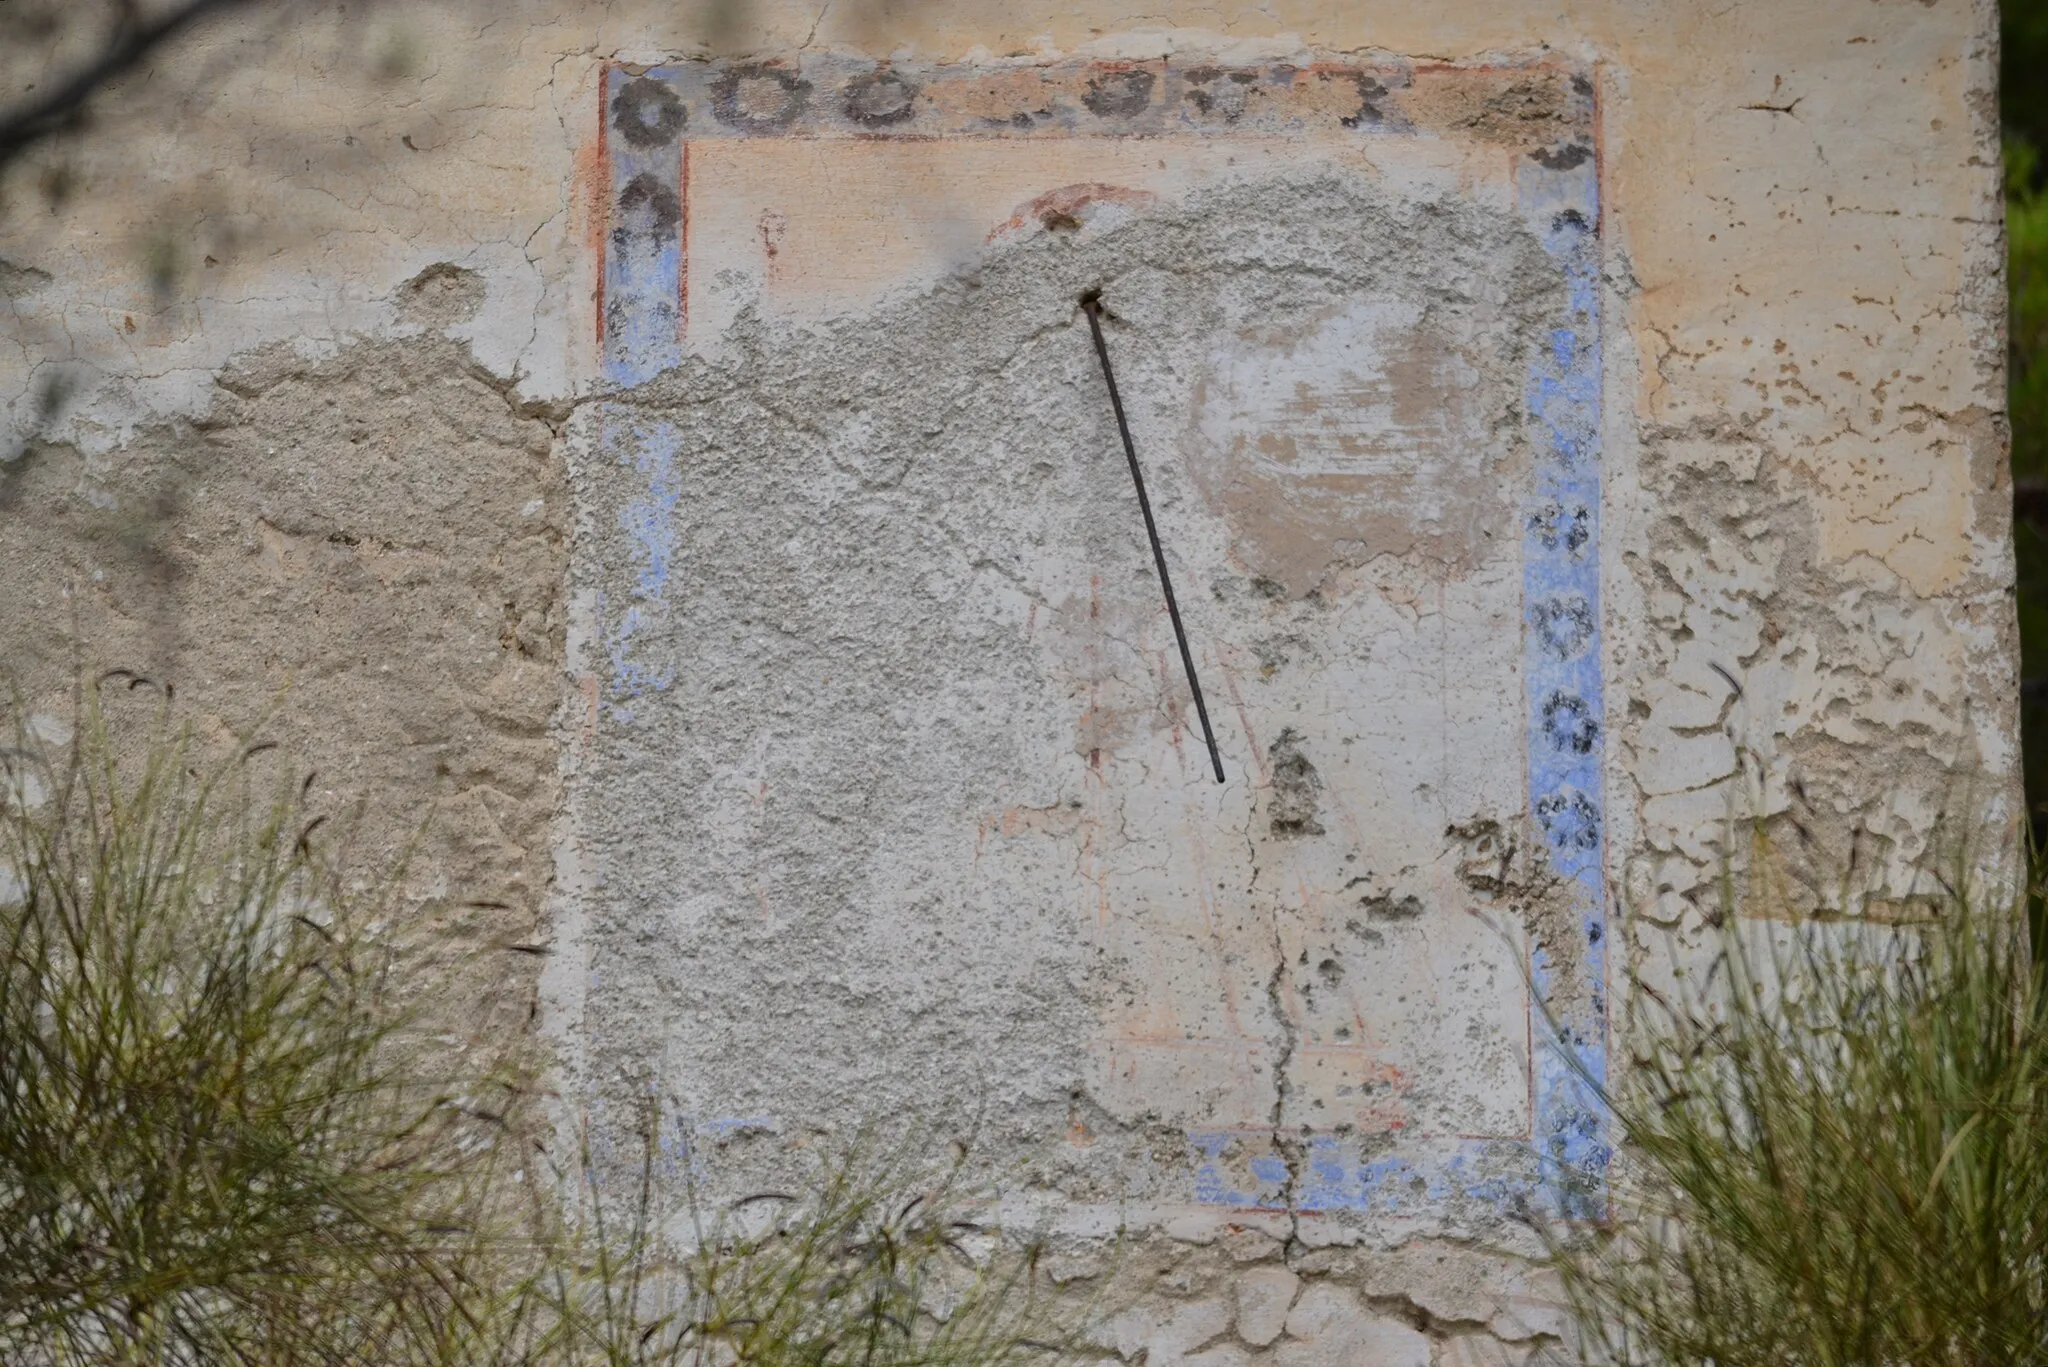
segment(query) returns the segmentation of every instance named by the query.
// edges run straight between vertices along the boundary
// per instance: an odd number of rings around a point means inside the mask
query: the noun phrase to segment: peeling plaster
[[[759,4],[710,42],[686,10],[621,0],[476,23],[460,3],[407,15],[427,61],[395,79],[352,66],[357,18],[309,14],[289,51],[253,63],[205,50],[206,98],[181,107],[176,72],[123,96],[63,215],[9,198],[0,379],[14,464],[0,483],[22,579],[9,649],[39,697],[65,672],[54,616],[216,698],[224,726],[290,676],[320,719],[296,740],[408,812],[435,756],[450,766],[449,840],[423,868],[405,938],[447,969],[465,1022],[543,1015],[574,1096],[670,1087],[670,1157],[712,1182],[777,1170],[809,1135],[893,1099],[905,1115],[954,1115],[995,1163],[1027,1162],[1035,1185],[1005,1187],[1003,1219],[1047,1228],[1076,1277],[1112,1276],[1137,1306],[1103,1351],[1216,1364],[1342,1357],[1514,1363],[1570,1337],[1506,1210],[1542,1176],[1532,1135],[1584,1172],[1604,1150],[1521,983],[1527,958],[1589,1060],[1608,1009],[1599,980],[1680,971],[1736,817],[1760,815],[1782,851],[1863,834],[1874,915],[1911,893],[1938,815],[2013,816],[2016,751],[1992,5],[1457,4],[1364,9],[1306,0],[1174,15],[1015,0],[889,15],[855,4]],[[1111,326],[1234,781],[1218,792],[1186,754],[1186,701],[1105,431],[1070,298],[1110,278]],[[702,75],[671,159],[610,125],[611,81]],[[964,63],[994,72],[1032,128],[965,137],[987,108],[904,97]],[[170,511],[159,476],[211,443],[241,469]],[[1372,361],[1302,411],[1260,375],[1293,363],[1342,381],[1347,347]],[[138,269],[152,231],[177,243],[186,274],[160,297]],[[1598,228],[1596,257],[1531,208],[1539,188]],[[508,937],[554,949],[537,986],[487,948]],[[1361,749],[1414,761],[1361,807]],[[1232,448],[1231,423],[1294,428],[1292,449]],[[1268,517],[1300,461],[1325,461],[1321,486]],[[788,86],[809,80],[801,134],[773,132]],[[1398,451],[1433,441],[1446,458],[1404,483]],[[600,296],[663,281],[611,328]],[[1139,1211],[1121,1268],[1087,1272]],[[1463,263],[1443,279],[1398,278],[1401,262]],[[430,452],[422,410],[461,428]],[[620,213],[625,166],[652,188]],[[1343,306],[1394,281],[1379,314]]]

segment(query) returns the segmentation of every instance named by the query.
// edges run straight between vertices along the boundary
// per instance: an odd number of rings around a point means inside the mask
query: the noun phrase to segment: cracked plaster
[[[2009,816],[2017,737],[2003,456],[2002,288],[1990,3],[1678,6],[1650,3],[1209,6],[1159,17],[1108,5],[751,6],[714,30],[672,6],[419,7],[366,27],[318,13],[275,55],[250,63],[209,37],[198,98],[165,80],[131,96],[120,132],[66,155],[82,189],[60,213],[11,189],[0,251],[0,400],[32,460],[9,484],[9,661],[40,690],[67,671],[69,622],[244,725],[286,676],[312,723],[290,736],[337,785],[409,801],[448,753],[446,836],[423,866],[408,935],[479,974],[457,993],[473,1023],[533,1009],[532,962],[478,964],[480,947],[548,933],[567,946],[669,933],[660,917],[608,917],[605,851],[557,795],[603,770],[658,792],[668,760],[622,746],[589,704],[599,586],[565,570],[569,467],[585,546],[623,492],[592,457],[601,365],[589,324],[592,257],[606,192],[591,156],[600,63],[802,49],[936,61],[1185,56],[1251,63],[1325,52],[1451,64],[1558,54],[1589,67],[1600,90],[1607,382],[1602,546],[1608,860],[1642,962],[1693,930],[1733,812],[1877,839],[1879,899],[1907,891],[1933,815],[1967,804]],[[1313,1356],[1319,1325],[1165,1342],[1166,1325],[1245,1324],[1238,1277],[1282,1262],[1355,1332],[1450,1363],[1509,1362],[1563,1340],[1512,1231],[1387,1220],[1362,1242],[1286,1213],[1168,1211],[1119,1271],[1161,1328],[1115,1347],[1220,1364]],[[981,1131],[1000,1152],[1042,1154],[1043,1129],[1096,1137],[1046,1170],[1076,1263],[1117,1219],[1096,1198],[1173,1181],[1180,1149],[1100,1139],[1143,1131],[1130,1105],[1050,1086],[1089,1045],[1041,1003],[1102,988],[1073,939],[1020,930],[1059,971],[1027,980],[912,896],[934,934],[905,952],[934,973],[899,1003],[947,1050],[985,1050],[969,1023],[993,1004],[1046,1015]],[[1003,601],[1052,613],[1082,600],[1039,594],[994,558],[976,564],[961,534],[906,546],[937,569],[910,589],[973,650]],[[851,464],[817,479],[910,483],[789,379],[699,396],[745,419],[767,459],[844,436]],[[1113,741],[1160,724],[1156,630],[1123,623],[1069,663],[1125,705],[1096,719]],[[545,989],[565,1056],[587,1076],[652,1059],[591,1022],[628,1008],[607,982],[560,975]],[[758,857],[759,777],[829,754],[757,755],[757,791],[680,813],[729,870]],[[855,959],[814,981],[768,978],[764,998],[846,1018],[901,986]],[[816,1091],[861,1096],[880,1042],[824,1033],[811,1054]],[[1280,970],[1317,980],[1269,924],[1247,928],[1245,999],[1268,1016]],[[156,535],[158,474],[197,447],[234,456]],[[1054,842],[1079,819],[1051,787],[988,836]],[[1452,852],[1453,877],[1524,885],[1510,819],[1488,852]],[[801,903],[831,864],[832,841],[788,846],[773,878]],[[619,558],[641,574],[656,550],[687,580],[720,549],[676,532]],[[1423,576],[1400,562],[1358,569],[1412,630]],[[649,1011],[703,1010],[729,983],[656,974]],[[806,815],[826,829],[900,796],[867,782]],[[801,616],[768,617],[754,671],[787,660]],[[1163,287],[1120,300],[1132,323],[1183,325]],[[912,1064],[895,1081],[913,1099],[946,1096],[959,1080]],[[160,239],[176,247],[175,289],[152,291],[142,265]],[[906,875],[969,857],[950,849],[903,857],[860,848]],[[1073,322],[1050,311],[1018,355],[1071,340]],[[762,1023],[734,1010],[709,1039],[731,1051]],[[1277,631],[1250,658],[1285,669],[1303,646]],[[403,452],[396,475],[359,473],[363,449]],[[424,275],[463,283],[454,303],[407,289]],[[1137,606],[1143,565],[1128,542],[1114,548]],[[1070,745],[1039,745],[1034,774],[1078,760]],[[1286,1101],[1267,1087],[1249,1109],[1268,1130]],[[328,397],[352,407],[362,439],[321,413]],[[37,411],[55,374],[67,397],[47,420]],[[926,773],[943,781],[946,736],[936,737]],[[420,56],[378,77],[386,46]],[[1160,382],[1122,340],[1140,388]],[[1150,855],[1122,870],[1143,879],[1166,867]],[[1201,487],[1190,469],[1169,518]]]

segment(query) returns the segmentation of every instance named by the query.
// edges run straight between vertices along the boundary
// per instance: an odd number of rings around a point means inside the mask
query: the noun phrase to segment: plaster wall
[[[426,7],[318,15],[266,45],[214,31],[195,62],[123,94],[116,125],[6,187],[0,385],[17,454],[5,474],[6,658],[33,699],[60,698],[78,649],[166,677],[228,726],[286,690],[272,727],[372,805],[371,850],[404,843],[423,784],[443,794],[400,932],[446,965],[456,1034],[542,1018],[574,1096],[621,1103],[653,1087],[723,1182],[776,1170],[811,1134],[889,1113],[966,1137],[1013,1180],[1010,1215],[1063,1230],[1063,1276],[1137,1296],[1104,1344],[1152,1362],[1510,1362],[1564,1341],[1510,1210],[1563,1164],[1597,1189],[1604,1149],[1535,1020],[1546,998],[1593,1059],[1625,1021],[1606,984],[1697,925],[1732,812],[1874,841],[1879,897],[1904,895],[1939,811],[2010,816],[2015,757],[1993,10],[1987,3],[1200,6],[1155,12],[1091,4]],[[1219,732],[1227,782],[1210,778],[1076,299],[1097,287]],[[885,59],[925,94],[900,127],[840,98]],[[786,82],[806,81],[817,104],[780,127]],[[1140,1232],[1121,1261],[1098,1245],[1120,1223]]]

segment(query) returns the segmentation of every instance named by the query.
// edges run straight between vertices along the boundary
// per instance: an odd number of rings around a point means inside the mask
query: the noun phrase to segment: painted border
[[[1519,205],[1565,278],[1566,303],[1550,329],[1550,347],[1532,369],[1525,402],[1545,440],[1525,510],[1523,542],[1528,788],[1534,835],[1541,839],[1548,872],[1576,893],[1583,933],[1575,982],[1569,982],[1557,957],[1541,945],[1532,946],[1532,1141],[1554,1174],[1553,1187],[1566,1214],[1601,1214],[1611,1143],[1596,1088],[1606,1080],[1608,891],[1606,886],[1605,709],[1600,573],[1602,390],[1599,166],[1593,147],[1575,143],[1531,155],[1518,170]]]
[[[1171,61],[931,67],[810,54],[790,61],[604,68],[597,138],[609,191],[596,288],[601,373],[608,386],[634,387],[683,362],[689,144],[706,137],[892,138],[1231,135],[1347,130],[1361,136],[1417,134],[1400,106],[1414,69],[1396,64],[1177,65]],[[1525,401],[1541,445],[1522,515],[1528,836],[1542,848],[1541,869],[1576,900],[1584,939],[1564,953],[1532,947],[1530,1147],[1551,1208],[1577,1216],[1603,1213],[1612,1140],[1597,1094],[1607,1065],[1605,711],[1599,577],[1602,410],[1599,157],[1587,133],[1523,153],[1515,176],[1520,210],[1563,277],[1566,299],[1527,381]],[[1225,1150],[1251,1136],[1234,1130],[1190,1133],[1193,1201],[1236,1209],[1404,1214],[1457,1192],[1498,1206],[1529,1199],[1532,1184],[1502,1176],[1496,1141],[1437,1141],[1402,1156],[1371,1156],[1356,1141],[1316,1134],[1292,1157],[1277,1147],[1244,1163],[1250,1186],[1230,1176]],[[631,603],[597,606],[609,671],[607,716],[629,722],[635,698],[670,682],[635,657],[632,642],[667,594],[677,497],[674,426],[628,404],[599,405],[600,452],[634,482],[635,493],[618,516],[638,555]],[[1592,83],[1575,76],[1585,130],[1598,127]],[[1459,68],[1479,76],[1526,68]]]

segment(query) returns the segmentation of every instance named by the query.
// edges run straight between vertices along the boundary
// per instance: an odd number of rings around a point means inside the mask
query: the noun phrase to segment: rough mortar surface
[[[272,740],[293,769],[312,772],[309,805],[332,816],[357,881],[394,899],[383,912],[394,940],[409,947],[414,987],[459,1038],[525,1028],[537,1004],[534,948],[545,940],[544,899],[552,877],[550,829],[561,791],[549,734],[563,659],[567,494],[549,424],[522,414],[461,346],[425,338],[362,344],[328,360],[306,361],[281,345],[252,350],[219,375],[220,395],[202,420],[170,419],[144,429],[116,455],[88,456],[71,446],[39,445],[14,461],[0,490],[0,547],[12,609],[1,620],[10,684],[33,711],[69,717],[74,684],[121,667],[173,684],[180,716],[205,740]]]

